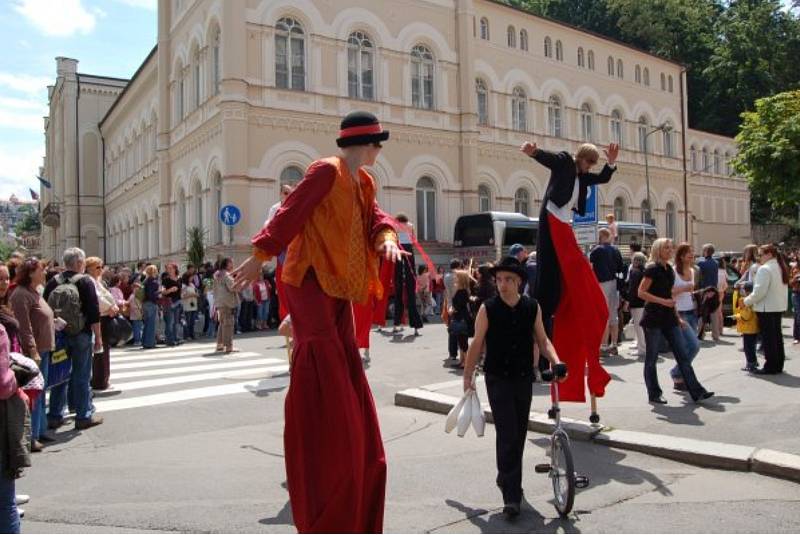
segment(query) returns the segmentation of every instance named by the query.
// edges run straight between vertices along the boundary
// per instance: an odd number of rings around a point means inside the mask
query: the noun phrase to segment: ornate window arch
[[[607,61],[608,73],[609,76],[614,77],[615,75],[615,64],[613,56],[609,56]]]
[[[491,198],[491,191],[489,187],[484,184],[480,184],[478,188],[478,200],[479,206],[478,208],[479,212],[486,212],[491,211],[492,207]]]
[[[294,186],[303,179],[304,175],[304,171],[299,167],[294,165],[290,165],[283,169],[281,172],[279,181],[280,185],[289,185]]]
[[[477,106],[478,114],[478,125],[483,126],[489,126],[489,93],[485,82],[480,78],[476,78],[476,85]]]
[[[593,118],[594,114],[591,105],[588,103],[584,103],[581,107],[581,131],[584,141],[590,142],[594,139]]]
[[[556,95],[552,95],[548,101],[548,114],[549,132],[551,136],[558,137],[563,137],[562,105],[560,97]]]
[[[627,221],[627,203],[624,197],[618,195],[614,200],[613,207],[613,211],[616,221]]]
[[[424,241],[432,241],[436,240],[436,187],[433,179],[428,176],[422,176],[418,181],[416,185],[417,228],[417,234],[419,238]]]
[[[579,47],[577,51],[577,65],[582,68],[585,67],[585,62],[584,51],[582,47]]]
[[[588,69],[594,71],[595,69],[595,61],[594,52],[590,49],[587,54],[587,63]]]
[[[306,61],[305,32],[301,23],[290,17],[283,17],[276,23],[275,46],[276,86],[281,89],[291,89],[304,91],[306,87]]]
[[[375,100],[374,75],[375,48],[369,36],[365,32],[357,31],[350,34],[347,45],[348,65],[348,94],[350,98],[366,100]]]
[[[617,59],[616,68],[617,77],[621,79],[624,79],[623,61],[621,59]]]
[[[640,152],[644,152],[648,151],[647,141],[648,129],[648,120],[646,116],[642,115],[639,119],[637,128],[639,143],[639,147]]]
[[[530,196],[529,191],[525,188],[520,188],[516,190],[514,198],[514,211],[523,215],[528,216],[530,211]]]
[[[614,109],[611,114],[610,123],[611,134],[611,138],[612,142],[616,143],[621,146],[623,145],[624,136],[623,135],[623,117],[621,111],[617,109]]]
[[[516,48],[516,30],[513,25],[509,25],[507,29],[507,43],[508,47],[512,48]]]
[[[651,224],[652,220],[652,213],[650,205],[646,199],[644,199],[641,204],[640,207],[641,223],[646,224]]]
[[[483,40],[490,40],[490,29],[488,19],[484,17],[480,19],[480,38]]]
[[[523,29],[521,30],[520,31],[520,49],[524,51],[529,51],[528,36],[527,30]]]
[[[428,109],[434,109],[434,57],[431,51],[423,45],[417,45],[411,50],[412,84],[412,105],[417,108]]]
[[[557,40],[556,43],[555,48],[556,60],[559,61],[563,61],[563,45],[561,40]]]
[[[552,41],[550,37],[546,36],[544,40],[544,53],[545,57],[550,58],[552,58],[553,54],[552,47]]]
[[[527,131],[527,96],[525,90],[518,86],[514,88],[512,95],[512,126],[514,130],[521,131]]]

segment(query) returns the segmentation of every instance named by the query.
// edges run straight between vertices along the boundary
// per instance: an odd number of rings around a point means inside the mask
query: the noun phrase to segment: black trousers
[[[779,373],[783,371],[785,358],[785,353],[783,337],[781,325],[782,317],[782,313],[778,312],[758,312],[757,314],[765,359],[763,370],[770,373]]]
[[[487,374],[486,381],[488,396],[496,431],[496,459],[498,472],[497,483],[502,492],[504,504],[521,502],[522,497],[522,467],[524,448],[527,436],[528,422],[532,399],[533,377],[510,377]]]
[[[398,326],[402,324],[404,309],[405,305],[408,309],[408,315],[409,327],[417,329],[422,328],[423,324],[416,305],[416,278],[413,271],[415,264],[412,247],[401,245],[404,250],[412,254],[406,257],[395,266],[394,320],[394,325]]]

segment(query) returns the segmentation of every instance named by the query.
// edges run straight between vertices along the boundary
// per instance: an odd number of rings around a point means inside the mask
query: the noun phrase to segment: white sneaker
[[[28,495],[21,494],[17,494],[15,498],[16,498],[16,504],[17,506],[27,504],[30,500],[30,496]]]

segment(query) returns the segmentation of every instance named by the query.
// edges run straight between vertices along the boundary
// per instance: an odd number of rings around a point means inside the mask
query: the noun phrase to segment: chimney
[[[64,76],[75,75],[77,71],[78,60],[70,58],[64,57],[56,57],[57,65],[57,74],[59,77]]]

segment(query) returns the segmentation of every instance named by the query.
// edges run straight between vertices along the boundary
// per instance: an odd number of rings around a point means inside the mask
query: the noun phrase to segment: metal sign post
[[[597,243],[598,223],[598,208],[597,185],[591,185],[587,196],[585,216],[575,215],[573,219],[573,228],[578,244],[585,250]]]
[[[229,244],[233,244],[233,227],[241,221],[241,211],[237,206],[230,204],[224,206],[220,209],[219,216],[220,222],[229,227]]]

